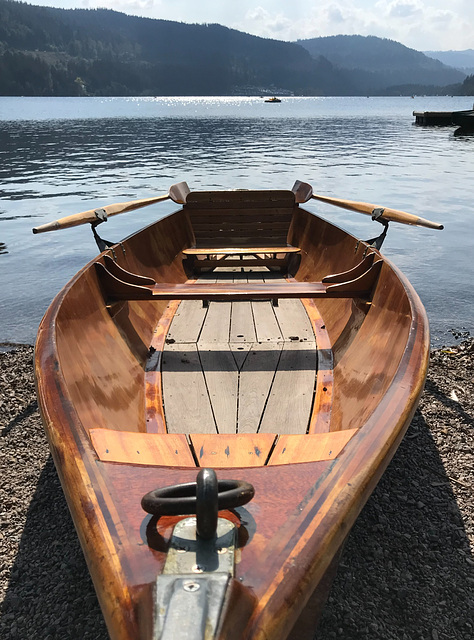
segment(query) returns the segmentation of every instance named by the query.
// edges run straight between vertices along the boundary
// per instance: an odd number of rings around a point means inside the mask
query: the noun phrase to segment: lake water
[[[88,225],[49,234],[32,235],[31,228],[66,215],[106,204],[167,193],[172,183],[186,180],[192,189],[251,188],[291,188],[296,178],[312,184],[315,193],[372,203],[408,211],[445,224],[444,232],[392,224],[382,251],[404,271],[421,296],[429,314],[433,345],[454,343],[450,330],[474,332],[474,235],[472,231],[474,135],[455,136],[455,127],[414,127],[413,110],[447,111],[471,108],[471,98],[432,97],[398,98],[284,98],[280,104],[267,104],[260,98],[30,98],[2,97],[0,105],[0,343],[34,343],[39,321],[55,294],[98,251]],[[167,202],[109,219],[99,230],[105,238],[116,241],[177,208],[173,202]],[[377,235],[382,228],[368,217],[314,202],[307,207],[364,239]]]

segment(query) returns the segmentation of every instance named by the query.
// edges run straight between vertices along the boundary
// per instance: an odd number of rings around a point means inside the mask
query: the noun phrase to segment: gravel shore
[[[474,636],[474,339],[466,339],[459,345],[434,351],[423,399],[404,440],[349,536],[336,579],[316,634],[318,640],[341,638],[348,640],[471,640]],[[0,640],[77,640],[81,639],[106,640],[107,633],[43,432],[37,408],[32,367],[33,347],[23,347],[0,354],[1,514],[0,529]]]

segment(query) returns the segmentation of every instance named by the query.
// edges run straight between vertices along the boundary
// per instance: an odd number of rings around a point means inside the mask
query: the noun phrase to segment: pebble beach
[[[315,636],[317,640],[340,638],[347,640],[472,640],[474,630],[474,339],[466,338],[457,345],[433,351],[425,390],[419,407],[405,437],[381,481],[367,503],[347,540],[339,569]],[[0,465],[2,481],[0,485],[0,640],[57,640],[106,640],[108,636],[42,428],[36,400],[33,371],[33,346],[22,346],[0,353]]]

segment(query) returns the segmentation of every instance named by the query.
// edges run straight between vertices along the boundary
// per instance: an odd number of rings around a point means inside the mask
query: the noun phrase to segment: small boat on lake
[[[274,97],[269,98],[265,99],[265,102],[268,103],[281,103],[281,99],[278,98],[274,96]]]
[[[299,181],[289,190],[190,191],[185,182],[172,186],[167,195],[97,208],[38,227],[36,233],[90,222],[102,251],[58,293],[41,322],[36,343],[35,368],[39,406],[49,443],[110,634],[114,640],[311,638],[347,535],[398,446],[414,414],[425,381],[429,354],[429,330],[425,310],[409,281],[379,250],[390,220],[438,229],[443,225],[394,209],[313,194],[311,186]],[[115,244],[102,241],[95,227],[110,216],[172,198],[179,210]],[[362,241],[304,207],[314,199],[370,215],[385,227],[378,239]]]

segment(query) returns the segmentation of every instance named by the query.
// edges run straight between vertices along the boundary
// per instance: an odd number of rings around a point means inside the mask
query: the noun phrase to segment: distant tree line
[[[11,0],[0,0],[0,95],[56,96],[207,95],[228,95],[246,93],[281,93],[301,95],[363,95],[367,92],[390,94],[387,83],[395,84],[398,78],[395,61],[397,47],[407,48],[390,41],[370,40],[357,37],[351,44],[356,47],[358,64],[362,65],[365,58],[370,68],[374,48],[388,51],[392,69],[344,68],[343,59],[350,60],[351,41],[341,40],[339,49],[335,40],[324,41],[326,56],[317,42],[291,43],[255,37],[217,25],[194,25],[129,16],[110,10],[68,10],[34,6]],[[458,91],[474,91],[466,79]],[[413,55],[402,51],[404,55],[413,68]],[[340,58],[335,61],[328,59],[335,49]]]

